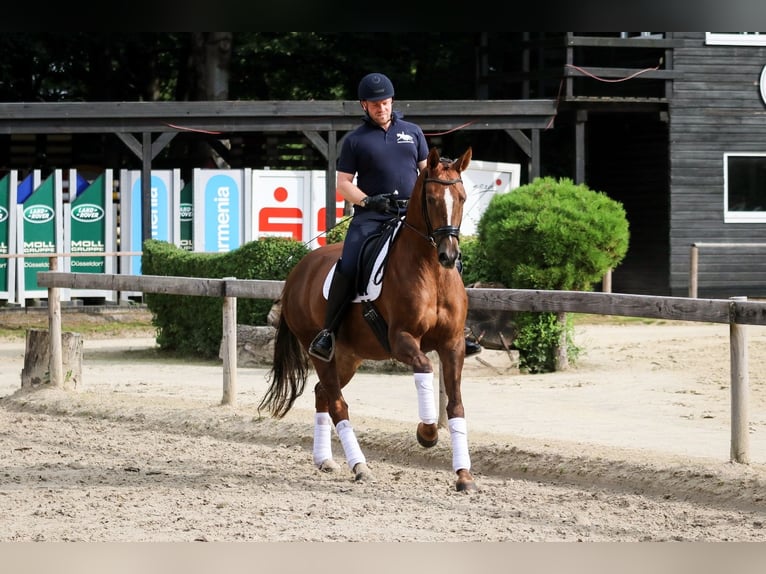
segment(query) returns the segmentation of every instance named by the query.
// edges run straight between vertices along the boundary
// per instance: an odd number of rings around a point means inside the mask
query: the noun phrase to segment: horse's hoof
[[[458,480],[456,483],[456,491],[461,492],[478,492],[478,487],[473,480],[468,481],[464,481]]]
[[[418,424],[416,434],[418,443],[425,448],[430,448],[435,446],[438,442],[438,430],[436,424],[428,425],[422,422]],[[426,428],[433,431],[433,438],[428,438],[424,435],[431,435],[431,432],[425,432]]]
[[[353,469],[355,476],[355,482],[369,482],[374,481],[374,476],[370,470],[366,463],[360,462],[355,465]]]
[[[468,470],[464,469],[457,470],[458,478],[456,485],[456,490],[459,492],[475,492],[479,490],[471,474]]]
[[[333,472],[339,470],[339,465],[332,459],[325,459],[321,464],[317,465],[318,470],[322,472]]]

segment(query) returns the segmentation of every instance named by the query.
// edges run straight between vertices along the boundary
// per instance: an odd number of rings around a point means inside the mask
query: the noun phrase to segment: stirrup
[[[465,356],[470,356],[478,354],[482,352],[482,346],[478,343],[466,337],[465,342]]]
[[[316,358],[325,362],[329,362],[333,359],[335,350],[335,333],[326,329],[322,329],[315,337],[309,346],[308,350],[308,354]],[[326,341],[329,337],[329,348],[319,344]]]

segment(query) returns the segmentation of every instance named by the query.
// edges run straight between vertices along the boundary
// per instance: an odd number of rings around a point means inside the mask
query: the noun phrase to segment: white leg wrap
[[[341,420],[336,426],[336,430],[340,439],[349,467],[353,471],[355,466],[361,462],[367,462],[361,450],[353,429],[348,420]]]
[[[457,472],[458,470],[463,469],[470,470],[471,464],[468,448],[467,433],[467,427],[465,419],[461,417],[457,417],[448,420],[448,426],[450,433],[453,457],[453,470]]]
[[[313,452],[313,460],[315,465],[319,466],[325,461],[332,458],[331,440],[332,436],[332,421],[329,413],[315,413]]]
[[[415,373],[414,378],[417,392],[419,416],[422,422],[426,424],[434,424],[438,420],[434,394],[433,380],[434,376],[433,373]]]

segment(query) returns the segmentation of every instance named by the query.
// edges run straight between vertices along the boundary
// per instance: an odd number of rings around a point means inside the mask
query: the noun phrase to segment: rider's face
[[[387,98],[387,99],[376,101],[363,100],[361,104],[364,109],[372,120],[382,127],[386,127],[390,123],[391,118],[393,98]]]

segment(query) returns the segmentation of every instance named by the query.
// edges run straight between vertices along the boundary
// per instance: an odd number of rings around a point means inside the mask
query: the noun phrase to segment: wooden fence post
[[[688,296],[691,298],[697,298],[698,288],[698,266],[699,248],[696,244],[692,244],[690,250],[690,262],[689,285],[689,292]]]
[[[49,334],[49,346],[50,350],[49,365],[50,384],[54,387],[59,387],[64,384],[63,366],[62,333],[60,298],[59,287],[49,287],[48,292]],[[49,257],[49,263],[50,271],[57,271],[57,257]]]
[[[223,321],[222,329],[223,373],[223,395],[221,404],[235,406],[236,402],[237,384],[237,337],[236,333],[237,325],[237,301],[236,297],[224,296],[222,317]],[[235,279],[234,277],[228,277],[224,280]]]
[[[730,322],[731,388],[731,451],[730,456],[732,461],[746,464],[750,463],[749,450],[749,383],[747,337],[747,326]],[[730,297],[731,301],[744,301],[748,297]]]
[[[602,279],[602,293],[612,293],[612,269],[609,269],[604,275]]]

